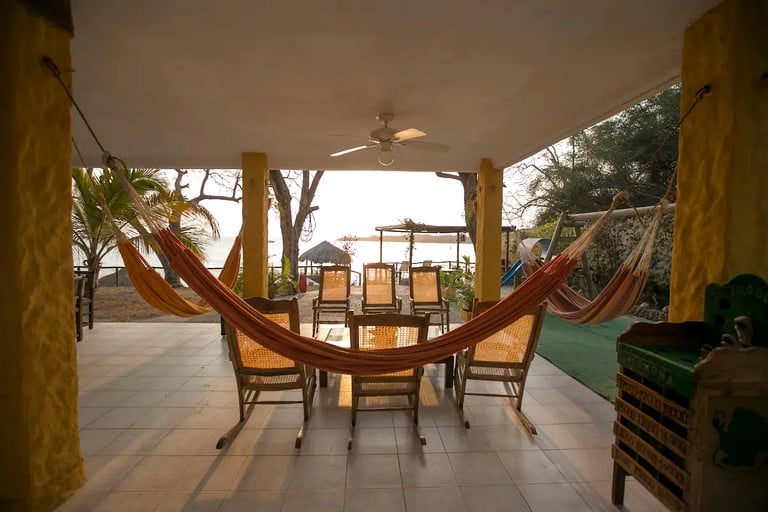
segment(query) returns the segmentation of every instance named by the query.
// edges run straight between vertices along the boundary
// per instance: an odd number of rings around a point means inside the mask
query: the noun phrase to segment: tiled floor
[[[348,376],[334,376],[328,388],[319,390],[300,451],[292,446],[302,419],[301,405],[258,406],[236,440],[224,451],[215,450],[216,441],[238,418],[234,379],[218,324],[100,323],[79,346],[81,452],[85,459],[88,481],[59,511],[342,511],[346,512],[409,511],[554,511],[615,510],[610,503],[612,405],[537,356],[528,380],[523,409],[540,431],[533,437],[524,430],[508,402],[490,397],[467,397],[465,408],[473,428],[465,430],[456,414],[453,390],[443,389],[443,366],[429,366],[422,386],[420,424],[428,444],[422,447],[415,438],[406,412],[363,413],[359,418],[352,450],[347,452],[350,392]],[[634,511],[665,510],[636,481],[628,480],[624,509]]]

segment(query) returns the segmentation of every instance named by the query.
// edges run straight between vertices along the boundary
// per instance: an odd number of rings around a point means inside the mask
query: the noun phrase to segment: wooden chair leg
[[[228,445],[240,432],[246,423],[255,405],[252,402],[244,411],[241,415],[241,420],[228,430],[224,435],[220,437],[216,445],[216,449],[222,449]]]
[[[627,474],[621,466],[614,462],[613,465],[613,475],[611,495],[612,504],[616,506],[622,506],[624,501],[625,481]]]
[[[466,388],[466,374],[467,368],[457,361],[455,378],[455,390],[457,402],[457,410],[460,417],[461,421],[468,430],[470,427],[470,422],[465,416],[463,407]]]

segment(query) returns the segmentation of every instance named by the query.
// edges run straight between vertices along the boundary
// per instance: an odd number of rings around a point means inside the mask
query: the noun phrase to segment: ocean
[[[457,248],[456,243],[441,243],[415,242],[414,247],[413,258],[414,264],[418,264],[426,260],[430,260],[436,265],[448,266],[449,262],[455,263],[457,259]],[[364,263],[379,262],[380,245],[378,241],[358,241],[352,243],[352,269],[361,273]],[[234,242],[234,236],[225,236],[217,241],[211,241],[206,249],[205,265],[210,268],[221,268]],[[404,241],[385,241],[382,250],[382,261],[386,262],[397,263],[408,260],[408,243]],[[115,248],[103,259],[102,266],[105,270],[109,267],[124,267],[123,261],[119,253]],[[281,245],[279,241],[270,242],[268,249],[270,266],[280,266]],[[463,261],[463,256],[468,256],[471,261],[475,261],[474,248],[470,242],[459,244],[459,261]],[[313,240],[307,243],[301,242],[299,252],[300,254],[321,242],[321,240]],[[155,254],[143,255],[151,265],[159,267],[160,263]],[[74,258],[75,265],[83,265],[83,257],[75,253]],[[330,242],[337,246],[341,248],[341,242]]]

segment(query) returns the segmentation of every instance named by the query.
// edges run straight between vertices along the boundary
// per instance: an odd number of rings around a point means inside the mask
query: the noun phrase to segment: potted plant
[[[456,307],[460,310],[463,321],[468,321],[471,317],[474,298],[474,282],[471,275],[459,280],[458,279],[454,285]]]

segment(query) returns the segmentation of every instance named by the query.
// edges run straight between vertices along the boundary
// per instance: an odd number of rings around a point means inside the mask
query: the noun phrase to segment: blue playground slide
[[[522,263],[519,258],[505,273],[502,277],[501,281],[501,285],[503,286],[509,283],[514,277],[521,269]]]

